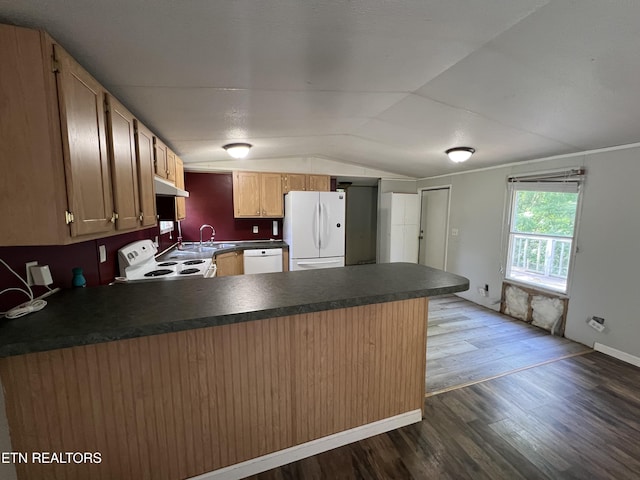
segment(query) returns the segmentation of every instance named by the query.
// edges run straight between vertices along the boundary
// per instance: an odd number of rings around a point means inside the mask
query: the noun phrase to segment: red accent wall
[[[177,232],[160,236],[158,227],[65,246],[32,246],[0,247],[0,257],[24,279],[26,262],[37,261],[39,265],[49,265],[54,282],[52,287],[71,288],[72,268],[81,267],[89,287],[108,284],[119,274],[117,256],[117,250],[129,243],[143,239],[153,239],[159,235],[159,251],[164,250],[176,242]],[[215,240],[254,240],[275,238],[282,239],[282,219],[278,219],[278,235],[272,236],[272,219],[235,219],[233,215],[232,174],[196,173],[187,172],[185,176],[185,186],[191,195],[186,201],[187,218],[181,223],[184,241],[199,241],[199,229],[202,224],[211,224],[216,230]],[[22,293],[12,291],[0,295],[0,312],[5,311],[29,299]],[[21,288],[25,286],[0,263],[0,291],[9,288]],[[98,245],[105,245],[107,253],[107,262],[99,264]],[[45,293],[45,286],[32,286],[35,297]],[[252,228],[255,224],[259,227],[259,234],[252,234]]]
[[[275,219],[278,223],[278,235],[272,235],[272,225],[273,219],[234,219],[233,200],[232,173],[203,173],[185,172],[185,189],[190,192],[190,197],[186,199],[186,219],[181,222],[183,240],[188,241],[199,241],[199,229],[202,224],[211,224],[216,230],[215,241],[241,240],[282,239],[282,219]],[[258,225],[258,234],[252,234],[253,225]],[[210,230],[206,229],[205,235],[209,235]]]
[[[37,261],[39,265],[48,265],[52,274],[53,282],[52,287],[71,288],[72,268],[77,267],[82,268],[89,287],[109,284],[119,273],[118,269],[117,250],[129,243],[143,239],[154,239],[159,232],[157,227],[148,229],[100,239],[64,246],[32,246],[0,247],[0,257],[24,279],[25,275],[25,262]],[[0,295],[0,312],[5,311],[29,299],[27,296],[19,292],[12,291]],[[0,264],[0,291],[9,288],[26,288],[4,265]],[[160,250],[167,248],[175,242],[175,232],[171,239],[168,234],[159,237]],[[105,245],[107,253],[107,262],[100,264],[98,250],[99,245]],[[41,286],[32,286],[34,295],[38,296],[46,292],[46,288]]]

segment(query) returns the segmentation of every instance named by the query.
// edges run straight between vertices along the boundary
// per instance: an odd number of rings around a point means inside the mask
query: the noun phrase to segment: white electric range
[[[207,278],[215,277],[216,272],[216,265],[212,263],[212,259],[173,260],[160,262],[156,261],[157,248],[151,240],[142,240],[127,245],[118,251],[120,274],[126,281],[155,280],[174,278],[202,277]]]

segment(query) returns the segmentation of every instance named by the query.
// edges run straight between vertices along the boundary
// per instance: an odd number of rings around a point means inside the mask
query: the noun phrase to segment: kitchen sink
[[[199,242],[185,242],[180,249],[174,249],[163,259],[168,260],[173,259],[198,258],[200,257],[205,258],[210,258],[218,252],[219,250],[236,247],[237,243],[207,243],[200,246]]]

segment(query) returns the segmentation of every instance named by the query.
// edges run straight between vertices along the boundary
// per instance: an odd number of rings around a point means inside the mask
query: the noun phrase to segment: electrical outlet
[[[257,226],[253,226],[253,233],[256,234],[258,233],[258,226],[256,225]]]
[[[26,272],[26,281],[29,286],[33,286],[34,285],[34,281],[30,268],[33,266],[37,266],[39,262],[35,261],[30,261],[32,262],[28,262],[25,264]]]
[[[605,328],[605,326],[594,319],[593,318],[589,320],[588,325],[590,326],[597,331],[601,333]]]

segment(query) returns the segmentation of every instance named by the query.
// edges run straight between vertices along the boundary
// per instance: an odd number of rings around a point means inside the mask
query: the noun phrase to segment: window
[[[572,264],[580,190],[580,182],[583,171],[563,172],[557,176],[515,178],[510,180],[511,200],[506,278],[521,283],[566,294]]]
[[[172,221],[167,221],[161,220],[159,223],[160,230],[160,234],[163,234],[171,232],[174,230],[174,222]]]

